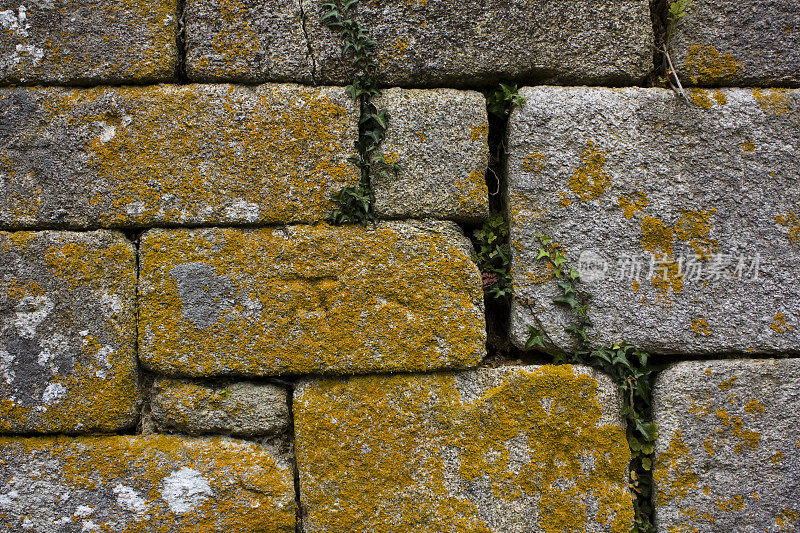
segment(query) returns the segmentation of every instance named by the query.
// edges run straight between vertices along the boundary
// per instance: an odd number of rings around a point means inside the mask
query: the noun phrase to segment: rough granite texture
[[[589,330],[591,343],[607,345],[622,340],[654,353],[706,354],[717,353],[800,353],[800,177],[797,152],[800,147],[800,91],[750,89],[694,90],[691,95],[699,105],[691,107],[669,90],[541,87],[521,90],[528,103],[511,116],[508,140],[509,199],[515,296],[512,305],[512,337],[517,346],[525,345],[529,323],[546,331],[549,349],[572,350],[575,340],[563,330],[575,317],[551,299],[561,293],[544,261],[537,261],[540,233],[552,237],[583,276],[581,287],[593,294],[589,311],[595,326]]]
[[[135,250],[122,234],[106,231],[79,233],[45,231],[41,232],[0,232],[0,433],[112,431],[135,425],[137,376],[135,351],[136,329],[134,311],[136,278]]]
[[[684,83],[703,86],[785,86],[796,87],[800,85],[800,11],[796,0],[746,0],[742,1],[718,0],[693,0],[685,17],[676,24],[671,44],[673,62]]]
[[[380,150],[388,162],[398,164],[400,168],[387,178],[373,177],[372,185],[375,192],[375,212],[379,217],[396,218],[438,218],[470,223],[477,223],[488,217],[489,209],[485,175],[488,164],[488,122],[485,98],[479,92],[447,89],[421,90],[388,89],[375,102],[377,107],[386,109],[389,115],[389,128]]]
[[[75,85],[127,83],[150,83],[175,80],[178,66],[178,54],[176,40],[178,29],[178,0],[19,0],[0,0],[0,84],[48,84]]]
[[[373,0],[359,3],[357,19],[376,42],[380,81],[385,85],[440,87],[491,86],[500,81],[529,81],[571,84],[631,84],[644,79],[653,66],[653,33],[648,0],[472,0],[467,2],[450,0]],[[315,65],[317,82],[340,85],[350,83],[352,75],[341,58],[341,43],[337,35],[320,24],[321,9],[318,0],[301,0]]]
[[[295,525],[295,505],[292,468],[287,461],[252,443],[220,438],[203,440],[154,435],[133,437],[121,436],[70,438],[0,438],[0,527],[7,532],[104,531],[135,533],[166,532],[293,532]]]
[[[233,2],[226,0],[187,0],[185,8],[187,52],[186,67],[188,77],[195,81],[231,81],[254,83],[267,81],[280,82],[293,81],[310,85],[313,80],[313,66],[308,42],[304,32],[301,8],[298,0],[252,0]]]
[[[413,371],[450,367],[461,368],[477,364],[485,354],[485,328],[480,274],[470,258],[470,244],[454,224],[445,222],[411,223],[387,222],[365,228],[358,226],[331,227],[324,225],[252,230],[229,229],[155,230],[143,234],[141,251],[139,346],[141,363],[156,371],[173,375],[271,375],[287,373]]]
[[[306,533],[337,531],[456,532],[473,533],[538,531],[629,532],[634,514],[626,482],[629,451],[620,414],[621,400],[609,378],[585,368],[567,366],[513,367],[438,374],[357,377],[346,380],[312,380],[299,383],[293,404],[301,498],[307,510],[303,525]]]
[[[286,389],[277,385],[246,382],[235,382],[224,386],[206,385],[202,383],[166,378],[160,378],[155,381],[152,391],[150,404],[152,420],[159,431],[178,432],[192,435],[211,434],[223,434],[247,438],[269,435],[278,435],[287,431],[289,427],[289,415]]]
[[[787,532],[800,530],[800,416],[797,411],[800,400],[800,359],[782,360],[745,360],[685,362],[677,364],[660,374],[654,390],[654,416],[660,430],[656,448],[657,460],[654,474],[656,485],[656,525],[659,531],[695,531],[705,533],[725,531],[750,531]]]
[[[358,109],[339,87],[312,88],[293,85],[232,86],[226,85],[147,86],[143,87],[101,87],[83,90],[26,88],[0,90],[0,227],[23,228],[47,226],[86,227],[142,226],[157,224],[241,224],[324,220],[333,208],[330,197],[343,186],[357,182],[357,169],[346,159],[354,154],[353,142],[357,139]]]

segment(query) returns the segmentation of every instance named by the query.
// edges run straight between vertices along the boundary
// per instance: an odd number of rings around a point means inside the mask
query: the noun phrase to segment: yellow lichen
[[[778,312],[775,316],[771,325],[770,324],[770,328],[777,333],[783,333],[792,330],[792,326],[787,324],[786,318],[782,313]]]
[[[699,335],[708,336],[711,334],[709,326],[706,318],[691,318],[692,325],[691,326],[692,331]]]
[[[685,68],[691,81],[696,84],[707,85],[716,85],[731,82],[743,68],[743,65],[739,62],[729,53],[721,54],[714,46],[697,44],[690,47],[685,60]]]
[[[800,512],[789,509],[784,509],[775,519],[776,527],[777,525],[779,531],[793,531],[794,526],[800,524]]]
[[[710,237],[712,225],[711,220],[711,215],[716,211],[715,207],[708,210],[681,210],[682,215],[675,225],[675,232],[678,238],[688,242],[693,249],[700,260],[708,260],[717,251],[718,245],[718,241]]]
[[[751,153],[755,151],[755,144],[751,141],[744,141],[746,142],[742,143],[741,147],[744,152]]]
[[[568,183],[573,192],[583,201],[587,201],[597,199],[605,193],[612,183],[609,174],[603,169],[608,155],[607,153],[595,148],[593,143],[590,141],[588,146],[581,155],[581,162],[569,179]]]
[[[545,165],[544,161],[546,157],[540,153],[534,153],[525,158],[522,165],[522,169],[527,172],[535,173],[539,173],[543,169]]]
[[[488,124],[484,124],[477,126],[473,126],[471,130],[470,139],[471,141],[476,142],[486,143],[487,141],[489,127]]]
[[[676,431],[672,436],[667,450],[659,454],[653,473],[654,479],[658,487],[657,503],[666,502],[679,498],[683,499],[696,490],[699,477],[694,468],[691,451],[683,441],[681,431]]]
[[[713,103],[709,94],[707,90],[695,88],[691,90],[691,97],[694,102],[700,107],[704,109],[709,109],[713,107]]]
[[[638,191],[636,199],[632,199],[626,196],[620,196],[618,199],[618,204],[623,213],[623,214],[626,219],[630,219],[643,210],[649,203],[644,193]]]
[[[778,224],[785,226],[789,229],[788,235],[790,240],[795,244],[800,245],[800,221],[797,216],[792,210],[787,212],[776,215],[775,219]]]
[[[753,96],[765,112],[775,115],[780,116],[787,114],[790,110],[788,98],[788,89],[766,89],[754,88],[752,91]]]
[[[311,513],[307,519],[320,531],[353,531],[368,523],[377,531],[410,532],[422,531],[479,532],[493,531],[468,489],[480,480],[491,498],[506,502],[537,500],[538,529],[547,533],[584,532],[591,521],[607,531],[628,532],[632,521],[632,504],[624,482],[629,453],[622,428],[600,423],[601,410],[596,397],[597,382],[588,376],[575,374],[569,366],[510,372],[498,385],[473,398],[461,398],[455,376],[445,374],[410,377],[371,376],[343,381],[322,381],[307,388],[296,398],[296,430],[301,478],[315,479],[304,494]],[[521,463],[510,454],[520,445],[528,450]],[[584,503],[586,498],[596,499],[594,513]]]

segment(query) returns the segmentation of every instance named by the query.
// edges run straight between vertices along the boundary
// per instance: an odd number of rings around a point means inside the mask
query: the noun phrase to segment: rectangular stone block
[[[151,418],[157,431],[174,431],[190,435],[221,434],[243,437],[277,436],[289,430],[289,417],[286,388],[269,383],[237,382],[215,386],[197,382],[167,378],[157,378],[153,386],[150,400]]]
[[[608,378],[587,368],[565,366],[509,367],[442,374],[355,377],[347,380],[310,380],[298,385],[293,405],[301,500],[308,510],[303,522],[305,532],[352,531],[441,531],[471,533],[519,531],[553,531],[630,532],[634,513],[626,479],[630,454],[620,413],[621,399]]]
[[[796,87],[800,85],[800,11],[795,0],[748,0],[733,2],[725,0],[693,0],[688,7],[687,14],[675,24],[671,42],[672,60],[684,83],[702,86],[785,86]]]
[[[186,32],[186,68],[188,77],[195,81],[232,81],[254,83],[269,81],[287,82],[292,81],[308,84],[313,83],[313,66],[309,45],[303,27],[303,14],[298,0],[250,0],[235,2],[223,0],[187,0],[185,8]]]
[[[178,30],[178,0],[107,0],[100,2],[89,0],[0,0],[0,84],[46,84],[77,85],[127,83],[153,83],[175,80],[178,66],[177,34]]]
[[[133,437],[123,436],[71,438],[0,438],[0,525],[5,531],[48,533],[55,531],[127,531],[279,532],[292,533],[295,526],[295,501],[291,466],[285,460],[252,443],[219,438],[202,440],[153,435]]]
[[[46,226],[89,227],[143,226],[157,224],[247,224],[323,220],[332,210],[331,196],[343,186],[357,183],[358,171],[347,159],[355,154],[353,145],[358,135],[358,110],[341,88],[314,88],[291,85],[240,86],[220,85],[101,87],[90,89],[0,89],[0,227],[26,228]]]
[[[385,177],[375,176],[372,181],[375,197],[374,211],[378,216],[392,218],[431,218],[450,219],[468,223],[478,223],[489,215],[488,192],[485,177],[489,157],[488,138],[488,122],[485,98],[479,92],[447,89],[421,90],[387,89],[375,102],[376,106],[387,110],[389,117],[389,127],[380,149],[386,160],[399,165],[399,170]]]
[[[0,232],[0,433],[114,431],[130,427],[136,423],[137,370],[135,350],[136,330],[134,311],[136,279],[135,250],[122,234],[106,231],[79,233],[46,231],[42,232]]]
[[[518,347],[526,343],[529,325],[544,330],[547,348],[568,351],[575,347],[574,338],[563,329],[575,320],[575,314],[552,300],[561,293],[546,262],[537,259],[541,245],[537,234],[548,235],[583,276],[579,287],[593,294],[588,313],[596,326],[587,330],[594,345],[625,341],[650,352],[691,354],[800,352],[800,209],[800,168],[796,154],[800,141],[800,91],[753,89],[696,90],[691,93],[699,105],[691,106],[668,90],[540,87],[521,90],[528,103],[512,115],[508,140],[508,188],[515,297],[512,306],[512,336]]]
[[[658,531],[696,531],[700,532],[739,531],[789,532],[800,530],[800,417],[796,408],[800,404],[800,359],[768,360],[697,361],[680,363],[661,373],[656,382],[653,404],[655,420],[660,427],[656,445],[655,488],[655,518]]]
[[[485,328],[480,274],[470,258],[470,242],[450,222],[410,223],[387,222],[366,229],[360,226],[332,227],[325,225],[252,230],[229,229],[155,230],[143,235],[141,249],[139,336],[140,359],[148,368],[171,375],[271,375],[287,373],[410,371],[476,365],[485,354]]]
[[[401,2],[385,0],[359,2],[355,18],[377,43],[378,77],[382,84],[389,86],[442,87],[489,86],[501,81],[553,82],[569,84],[631,84],[644,79],[653,66],[653,34],[648,0],[499,0],[458,2],[454,0],[418,0]],[[348,63],[341,60],[341,42],[335,33],[320,24],[321,3],[316,0],[301,0],[302,8],[306,18],[305,27],[309,36],[318,83],[349,84],[353,76],[348,70]]]

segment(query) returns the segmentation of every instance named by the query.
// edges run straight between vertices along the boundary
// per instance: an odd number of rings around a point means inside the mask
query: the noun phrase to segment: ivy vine
[[[386,109],[378,109],[371,100],[381,94],[377,81],[377,65],[375,61],[376,42],[371,39],[369,33],[354,18],[358,0],[328,0],[321,4],[322,11],[321,22],[328,28],[336,33],[342,42],[342,57],[348,60],[355,73],[354,81],[345,88],[346,94],[360,105],[359,137],[355,145],[358,155],[347,159],[361,171],[357,185],[344,187],[331,198],[336,207],[329,218],[329,222],[336,225],[351,223],[361,223],[365,225],[376,220],[373,209],[374,197],[372,182],[375,177],[388,177],[399,170],[397,163],[388,163],[378,150],[385,137],[390,122]]]
[[[591,347],[586,330],[594,325],[589,316],[589,305],[592,295],[580,288],[580,273],[570,265],[567,258],[558,245],[549,236],[537,235],[539,245],[537,260],[546,261],[561,293],[552,300],[555,304],[569,309],[574,314],[574,321],[564,329],[577,340],[578,349],[571,354],[557,353],[552,357],[555,364],[577,364],[589,366],[609,375],[617,387],[623,399],[622,413],[627,421],[627,438],[632,456],[629,487],[634,500],[635,521],[632,533],[656,533],[652,522],[653,510],[652,496],[653,486],[652,474],[654,446],[658,433],[657,425],[652,421],[651,394],[655,373],[659,369],[651,363],[649,354],[629,344],[617,343],[610,347]],[[526,348],[546,349],[545,331],[529,325]]]

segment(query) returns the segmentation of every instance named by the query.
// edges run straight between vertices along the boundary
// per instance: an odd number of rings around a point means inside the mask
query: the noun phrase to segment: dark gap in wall
[[[305,509],[301,500],[300,483],[299,470],[297,460],[293,403],[294,392],[296,385],[295,381],[276,380],[287,386],[287,401],[289,421],[289,426],[287,438],[291,447],[290,459],[292,463],[296,510],[296,520],[295,533],[303,533],[303,519],[305,515]]]
[[[7,228],[0,227],[0,231],[12,232],[49,231],[66,231],[78,233],[84,233],[101,230],[121,231],[131,240],[150,230],[159,229],[269,229],[281,230],[288,227],[309,226],[316,224],[312,222],[280,223],[219,223],[209,222],[207,223],[185,224],[156,224],[144,226],[104,226],[94,225],[80,226],[65,224],[37,224]]]
[[[318,85],[316,77],[316,62],[312,42],[307,27],[307,16],[303,7],[302,0],[297,0],[301,18],[301,26],[305,38],[307,49],[307,57],[311,63],[311,71],[312,83],[314,86]]]
[[[650,77],[650,81],[653,86],[661,86],[665,85],[658,79],[664,77],[666,71],[663,50],[666,44],[667,30],[667,17],[669,6],[669,0],[651,0],[650,5],[651,17],[653,25],[654,39],[654,54],[653,59],[654,69]]]
[[[139,358],[139,293],[140,271],[140,238],[143,232],[139,230],[122,231],[125,236],[131,243],[134,247],[134,270],[135,278],[133,299],[134,327],[134,356],[136,365],[137,385],[137,407],[138,417],[134,426],[134,434],[141,434],[145,409],[149,408],[149,390],[153,380],[142,368]]]
[[[176,41],[178,57],[178,61],[176,73],[177,84],[185,84],[189,83],[188,77],[186,73],[186,64],[187,46],[186,35],[185,12],[185,6],[186,0],[178,0],[177,10],[178,26],[176,37]]]

